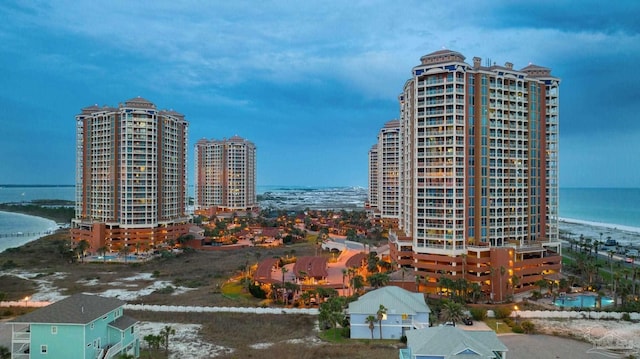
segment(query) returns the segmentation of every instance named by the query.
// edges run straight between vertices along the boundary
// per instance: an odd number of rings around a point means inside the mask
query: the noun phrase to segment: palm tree
[[[386,318],[387,309],[384,305],[380,304],[378,311],[376,312],[377,318],[379,324],[380,334],[380,339],[382,339],[382,320]]]
[[[364,287],[364,278],[360,275],[356,275],[352,277],[351,282],[351,286],[356,294],[358,291]]]
[[[103,263],[107,262],[106,261],[106,257],[105,257],[108,250],[106,246],[101,246],[97,251],[100,256],[102,256],[103,260]]]
[[[169,339],[170,335],[174,335],[175,333],[175,329],[170,326],[166,325],[160,332],[160,335],[162,339],[162,343],[164,347],[165,353],[168,357]]]
[[[513,274],[511,278],[512,296],[513,299],[515,295],[515,289],[520,283],[520,278],[515,274]]]
[[[534,284],[539,287],[542,292],[542,289],[548,289],[549,285],[549,284],[546,279],[541,279],[537,281]]]
[[[348,272],[346,268],[343,268],[342,271],[342,294],[345,295],[345,279],[347,275]]]
[[[127,263],[127,259],[130,249],[126,244],[121,247],[119,252],[124,258],[124,262]]]
[[[460,322],[464,316],[462,304],[450,300],[446,300],[442,305],[440,312],[440,320],[444,322],[451,322],[455,325],[456,322]]]
[[[84,240],[80,240],[77,244],[76,250],[81,259],[82,264],[83,263],[86,250],[90,247],[90,245],[88,241],[83,239]]]
[[[490,297],[492,304],[494,300],[495,291],[494,290],[494,278],[495,269],[492,267],[490,267],[490,272],[491,292]]]
[[[285,275],[288,271],[288,269],[284,266],[281,267],[282,277],[282,284],[284,287],[285,279]]]
[[[369,328],[371,332],[371,339],[374,339],[373,334],[374,329],[375,327],[376,317],[372,315],[366,316],[365,323],[367,323]]]
[[[502,301],[504,300],[503,295],[503,279],[505,272],[506,274],[506,269],[504,266],[500,266],[500,300]]]
[[[377,289],[378,288],[385,285],[389,282],[389,277],[387,273],[375,273],[368,276],[367,280],[371,286]]]

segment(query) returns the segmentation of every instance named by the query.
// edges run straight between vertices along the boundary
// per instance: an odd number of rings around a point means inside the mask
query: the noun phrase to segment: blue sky
[[[640,123],[637,112],[640,89],[640,24],[640,1],[581,1],[578,7],[574,1],[346,1],[6,1],[0,2],[0,125],[0,183],[39,184],[73,184],[75,180],[75,115],[86,105],[115,105],[137,95],[149,99],[162,109],[173,109],[185,114],[189,123],[190,153],[200,138],[226,138],[237,135],[252,141],[258,146],[258,185],[367,185],[367,152],[375,141],[378,130],[386,121],[398,117],[397,97],[420,56],[446,47],[466,55],[468,64],[475,55],[502,64],[509,61],[518,69],[533,63],[550,68],[561,80],[560,184],[564,187],[640,187]],[[192,163],[188,175],[193,178]]]

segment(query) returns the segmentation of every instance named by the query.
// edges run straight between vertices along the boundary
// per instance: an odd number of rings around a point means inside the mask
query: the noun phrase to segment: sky
[[[364,1],[145,1],[5,0],[0,3],[0,171],[0,184],[75,184],[75,117],[82,108],[93,104],[114,106],[138,95],[154,102],[159,109],[172,109],[184,114],[189,123],[189,182],[193,177],[193,147],[198,139],[222,139],[237,135],[257,144],[258,185],[339,186],[367,186],[367,154],[384,123],[399,116],[398,96],[421,56],[444,48],[461,52],[470,64],[475,56],[501,64],[512,62],[517,70],[531,63],[552,69],[552,74],[560,78],[560,187],[640,187],[640,119],[637,112],[640,99],[640,2],[634,1],[565,1]]]

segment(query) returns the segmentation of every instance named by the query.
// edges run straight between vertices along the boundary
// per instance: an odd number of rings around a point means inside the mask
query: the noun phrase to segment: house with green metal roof
[[[456,327],[448,326],[441,326],[439,327],[431,327],[407,331],[407,348],[399,350],[399,359],[463,359],[467,358],[484,359],[505,359],[508,349],[498,338],[495,332],[491,331],[466,331]]]
[[[11,359],[62,358],[87,359],[104,359],[113,358],[121,354],[128,354],[138,358],[139,354],[140,341],[136,326],[137,320],[123,314],[123,308],[126,302],[118,299],[85,294],[77,294],[19,317],[9,322],[12,328]]]
[[[429,327],[429,315],[431,311],[426,302],[422,293],[414,293],[395,286],[387,286],[366,293],[357,300],[349,304],[348,312],[350,320],[350,337],[364,339],[368,338],[383,339],[399,339],[410,329]],[[373,331],[367,321],[367,317],[371,315],[376,317],[381,305],[386,309],[381,321],[375,321]]]

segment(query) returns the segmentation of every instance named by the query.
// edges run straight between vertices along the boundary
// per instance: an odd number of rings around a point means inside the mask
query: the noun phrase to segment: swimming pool
[[[556,299],[554,304],[559,307],[567,307],[590,308],[596,308],[596,300],[597,296],[593,295],[589,295],[579,294],[581,295],[567,296],[561,297]],[[604,307],[609,306],[613,304],[613,299],[609,297],[603,296],[601,299],[601,306]]]
[[[109,261],[119,259],[123,259],[123,257],[116,255],[106,255],[104,256],[96,256],[92,257],[93,259],[100,260],[104,260]],[[132,255],[127,255],[127,260],[136,260],[140,259],[136,256]]]

